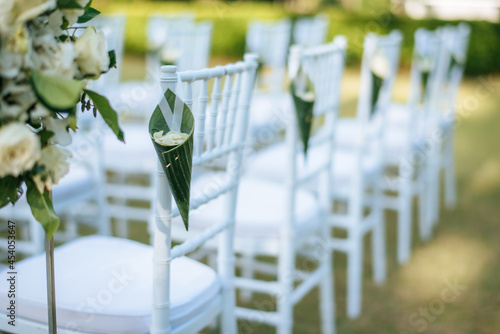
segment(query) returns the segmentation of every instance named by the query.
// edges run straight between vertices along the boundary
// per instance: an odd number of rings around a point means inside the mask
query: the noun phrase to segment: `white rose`
[[[69,164],[68,160],[71,156],[69,151],[58,147],[54,145],[49,145],[41,150],[41,158],[37,165],[45,167],[43,174],[37,174],[33,179],[40,193],[44,193],[44,189],[52,190],[52,184],[57,184],[62,177],[69,171]]]
[[[46,129],[54,133],[54,136],[50,138],[51,142],[64,146],[71,144],[72,140],[71,136],[67,130],[70,121],[69,118],[63,119],[59,119],[50,117],[41,121],[45,124]]]
[[[16,122],[13,122],[0,128],[0,178],[9,175],[17,177],[24,172],[30,170],[41,156],[41,146],[38,137],[24,124]]]
[[[99,78],[102,72],[108,71],[109,67],[109,56],[107,51],[105,38],[102,32],[97,33],[93,27],[87,27],[82,35],[78,38],[74,44],[74,48],[76,53],[76,61],[81,72],[85,75],[92,75],[94,80],[95,79]]]
[[[61,10],[64,16],[69,23],[69,26],[72,26],[77,22],[78,18],[84,14],[84,7],[88,4],[89,0],[77,0],[76,2],[83,8],[81,9],[65,9]]]
[[[49,10],[56,8],[56,0],[3,0],[0,7],[0,31],[3,33],[8,33],[12,30],[15,30],[15,27],[23,25],[24,23],[37,17]]]
[[[57,43],[51,35],[45,35],[38,38],[34,41],[35,48],[30,53],[30,59],[32,67],[49,75],[57,76],[69,79],[74,79],[77,68],[75,61],[76,54],[73,43]]]
[[[30,84],[20,84],[13,80],[4,80],[0,100],[0,119],[17,120],[22,122],[26,121],[28,116],[27,111],[37,100],[32,88]]]
[[[383,79],[387,77],[388,76],[390,72],[390,68],[389,63],[386,57],[380,53],[376,53],[372,59],[370,66],[372,72],[379,77]]]
[[[167,134],[163,135],[163,131],[160,131],[153,134],[153,138],[155,142],[163,146],[176,146],[181,144],[188,138],[188,134],[183,133],[176,131],[169,131]]]

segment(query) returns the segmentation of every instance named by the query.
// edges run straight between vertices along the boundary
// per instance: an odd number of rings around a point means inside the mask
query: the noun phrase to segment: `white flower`
[[[72,143],[72,139],[67,129],[69,125],[70,120],[69,118],[61,119],[49,117],[49,118],[42,120],[43,124],[45,125],[46,129],[54,133],[53,137],[49,138],[51,142],[62,146],[66,146]]]
[[[105,38],[102,32],[97,33],[93,27],[87,27],[81,36],[78,38],[74,44],[74,48],[76,53],[76,61],[81,72],[85,75],[92,75],[94,79],[98,79],[101,74],[109,69],[109,56],[107,51]]]
[[[35,123],[39,123],[40,119],[48,117],[52,114],[51,113],[42,103],[38,103],[34,106],[36,107],[30,112],[30,117],[31,121]]]
[[[67,159],[71,157],[71,153],[67,150],[58,147],[54,145],[49,145],[41,150],[41,158],[37,164],[45,167],[44,171],[40,174],[37,174],[33,179],[40,193],[44,193],[44,189],[52,190],[52,184],[57,184],[62,177],[69,171],[69,163]]]
[[[62,12],[64,16],[69,23],[69,26],[72,26],[77,22],[78,18],[84,14],[84,7],[88,4],[89,0],[78,0],[76,1],[82,8],[83,9],[63,9]]]
[[[153,134],[153,138],[155,142],[163,146],[176,146],[181,144],[188,138],[188,134],[183,133],[176,131],[169,131],[167,134],[163,135],[163,131],[160,131]]]
[[[177,61],[180,55],[179,52],[175,49],[167,47],[166,47],[162,49],[161,54],[161,59],[162,63],[166,64],[170,64],[172,65],[176,64]]]
[[[30,53],[31,66],[36,69],[50,75],[62,77],[69,79],[74,79],[77,68],[75,61],[76,53],[74,49],[73,43],[57,43],[52,35],[45,35],[38,38],[34,41],[35,48]]]
[[[388,76],[390,72],[390,68],[389,63],[386,57],[380,53],[376,53],[372,59],[370,66],[370,68],[373,73],[379,77],[383,79],[387,77]]]
[[[41,146],[38,137],[24,124],[17,122],[13,122],[0,128],[0,178],[9,175],[17,177],[24,172],[30,170],[41,156]]]
[[[16,120],[23,122],[27,120],[28,115],[26,111],[35,104],[37,100],[32,88],[29,84],[22,84],[12,80],[4,80],[0,100],[0,119],[5,120],[5,119]]]
[[[23,25],[24,23],[37,17],[49,10],[56,8],[56,0],[2,0],[0,12],[0,31],[3,33],[7,33],[17,26]]]

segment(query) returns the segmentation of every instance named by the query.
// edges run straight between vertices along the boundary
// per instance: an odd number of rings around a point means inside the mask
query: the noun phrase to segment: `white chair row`
[[[245,174],[240,180],[239,166],[248,122],[247,114],[256,65],[256,59],[248,55],[244,63],[207,70],[183,72],[177,75],[174,67],[165,67],[162,75],[163,89],[174,89],[179,76],[187,86],[185,101],[194,111],[197,124],[195,166],[192,193],[192,211],[190,232],[184,232],[181,222],[170,223],[170,195],[163,174],[157,179],[157,215],[153,231],[158,277],[169,277],[168,265],[172,259],[194,251],[204,243],[208,249],[218,249],[220,282],[209,268],[184,258],[172,262],[172,272],[184,271],[210,278],[191,295],[174,295],[189,300],[186,305],[168,304],[168,284],[156,285],[153,313],[146,303],[139,305],[145,316],[136,324],[146,331],[152,314],[152,333],[196,331],[208,325],[216,313],[223,312],[223,333],[236,333],[234,317],[276,325],[279,333],[291,333],[293,326],[292,307],[315,286],[321,287],[322,328],[324,333],[333,333],[334,318],[331,250],[348,253],[347,314],[355,318],[361,313],[363,236],[372,231],[372,262],[375,281],[380,284],[386,277],[385,234],[383,208],[398,210],[398,257],[401,263],[408,259],[411,251],[411,207],[413,194],[418,194],[421,215],[420,226],[421,236],[427,238],[438,217],[439,198],[436,186],[440,170],[452,162],[449,142],[443,143],[408,175],[403,162],[416,150],[421,149],[436,131],[453,132],[450,116],[463,70],[469,32],[467,25],[431,31],[417,30],[411,78],[411,91],[408,105],[391,106],[391,92],[397,71],[401,38],[398,32],[383,36],[368,35],[365,40],[357,114],[354,119],[337,120],[341,79],[347,41],[340,37],[323,46],[290,49],[289,63],[301,66],[311,79],[316,90],[315,117],[320,119],[312,138],[308,156],[304,157],[298,140],[296,119],[291,110],[286,119],[286,143],[272,146],[252,156],[246,165]],[[138,257],[132,265],[126,258],[136,253],[146,257],[152,256],[152,248],[115,238],[90,237],[68,244],[55,252],[60,256],[61,275],[70,278],[62,283],[63,289],[70,289],[75,280],[66,274],[74,270],[72,263],[86,264],[90,260],[78,254],[91,247],[105,254],[99,262],[105,273],[84,293],[99,292],[113,273],[111,267],[122,266],[141,279],[155,279],[137,266],[143,264]],[[121,316],[123,328],[131,328],[130,316],[140,311],[127,306],[126,299],[134,300],[137,289],[144,288],[133,282],[129,293],[110,301],[108,312],[97,312],[99,321],[73,322],[82,318],[82,312],[68,306],[62,306],[66,327],[75,326],[82,332],[99,330],[112,333],[105,315]],[[242,291],[261,292],[278,296],[276,310],[265,312],[234,307],[233,285]],[[373,105],[372,74],[375,58],[386,58],[388,71]],[[381,194],[387,187],[386,168],[396,166],[399,174],[395,199]],[[221,129],[234,127],[227,114],[238,113],[235,134],[239,144],[219,141]],[[39,309],[23,316],[21,332],[46,320]],[[39,257],[22,262],[27,270],[43,270],[43,259]],[[295,259],[299,254],[318,265],[312,268],[296,268]],[[277,275],[276,281],[262,281],[253,278],[255,272]],[[257,261],[258,254],[277,257],[277,266]],[[348,232],[345,239],[331,237],[330,229],[342,228]],[[34,291],[25,288],[42,301],[44,288],[33,281]],[[84,295],[68,294],[62,305],[70,305]],[[222,302],[207,291],[218,291],[219,283],[223,287]],[[130,163],[154,164],[156,159],[146,154],[144,160]],[[241,268],[243,277],[233,278],[235,261]],[[449,204],[453,198],[453,188],[449,186],[444,190]],[[226,229],[218,244],[208,239]],[[187,278],[172,275],[172,284],[181,284]],[[171,239],[183,243],[170,252]],[[207,81],[214,79],[212,95],[208,94]],[[428,73],[427,85],[422,89],[423,71]],[[237,152],[232,158],[226,157],[227,150]],[[210,170],[215,164],[224,170],[216,172]],[[92,279],[81,276],[82,285]],[[94,276],[94,269],[89,267],[86,273]],[[424,60],[432,65],[424,68]],[[238,91],[242,80],[242,96]]]

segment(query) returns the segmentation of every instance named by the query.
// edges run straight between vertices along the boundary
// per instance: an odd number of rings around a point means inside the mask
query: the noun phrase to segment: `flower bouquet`
[[[61,147],[71,143],[70,131],[77,131],[77,104],[81,104],[81,111],[93,111],[95,117],[98,112],[120,140],[125,140],[119,125],[117,114],[110,106],[106,98],[87,88],[89,81],[98,78],[115,66],[115,52],[106,50],[105,37],[91,26],[72,27],[77,23],[86,23],[98,15],[99,11],[91,7],[92,0],[8,0],[3,2],[0,14],[0,208],[10,204],[15,204],[23,194],[26,185],[26,198],[35,219],[41,223],[46,233],[49,258],[53,247],[52,237],[59,225],[59,219],[54,209],[51,197],[52,187],[68,172],[70,152]],[[53,290],[53,277],[48,276],[49,290]],[[49,321],[52,332],[55,325],[55,321]]]

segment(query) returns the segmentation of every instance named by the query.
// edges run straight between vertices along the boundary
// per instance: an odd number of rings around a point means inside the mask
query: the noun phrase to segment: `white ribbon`
[[[166,122],[170,130],[176,131],[180,132],[182,121],[184,106],[184,102],[181,97],[184,95],[182,82],[179,72],[177,75],[176,98],[174,104],[174,110],[171,109],[164,95],[158,104]]]

